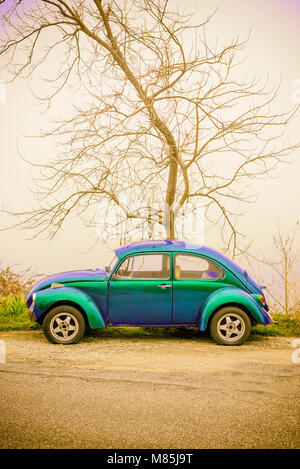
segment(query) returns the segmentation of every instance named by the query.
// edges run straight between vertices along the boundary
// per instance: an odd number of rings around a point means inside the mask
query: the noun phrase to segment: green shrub
[[[273,319],[274,319],[275,323],[270,325],[265,326],[260,324],[256,326],[252,329],[252,334],[257,334],[267,336],[300,336],[300,319],[298,315],[290,314],[280,314],[271,314]]]
[[[29,329],[33,327],[38,327],[30,321],[28,314],[28,309],[26,305],[24,297],[20,296],[8,296],[6,297],[0,297],[0,330],[4,331],[11,330],[24,330]]]
[[[29,318],[24,296],[18,295],[10,296],[0,297],[0,330],[4,331],[9,330],[25,330],[39,327],[37,323],[32,323]],[[164,328],[160,327],[142,327],[138,328],[110,328],[104,331],[109,336],[146,336],[161,337],[172,336],[186,338],[195,338],[199,336],[199,331],[195,328],[187,328],[169,327]],[[259,324],[252,328],[252,335],[273,336],[300,336],[300,319],[299,315],[287,314],[271,314],[276,323],[265,326]]]
[[[33,273],[30,268],[29,268],[22,272],[15,272],[12,267],[5,267],[0,264],[0,330],[25,330],[36,326],[31,323],[28,314],[28,310],[25,301],[25,297],[34,284],[36,284],[41,276]]]

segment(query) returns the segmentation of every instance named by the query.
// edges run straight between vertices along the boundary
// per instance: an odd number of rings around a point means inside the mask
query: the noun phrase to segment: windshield
[[[113,267],[116,265],[118,258],[115,253],[112,259],[108,265],[105,269],[108,273],[112,271]]]

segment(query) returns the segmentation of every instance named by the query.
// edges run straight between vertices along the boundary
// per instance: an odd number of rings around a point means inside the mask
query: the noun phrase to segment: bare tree
[[[16,225],[33,229],[35,234],[46,231],[53,237],[69,215],[76,213],[91,225],[95,220],[95,207],[100,204],[104,228],[110,226],[109,216],[116,207],[121,215],[118,225],[134,220],[138,227],[149,226],[149,221],[165,227],[167,238],[176,238],[176,218],[187,203],[205,204],[207,220],[218,224],[229,250],[235,255],[237,250],[236,204],[252,200],[254,196],[245,190],[245,183],[266,175],[293,150],[300,145],[289,143],[285,136],[286,128],[296,112],[296,107],[283,114],[272,113],[270,107],[278,93],[279,87],[271,89],[255,77],[249,81],[240,79],[238,71],[240,53],[247,41],[234,40],[231,44],[210,46],[206,36],[206,27],[211,17],[196,25],[192,25],[192,16],[169,10],[168,0],[86,0],[41,0],[25,1],[10,6],[5,0],[2,5],[0,54],[6,61],[6,71],[13,77],[31,77],[35,94],[46,104],[58,105],[59,96],[69,86],[73,87],[74,110],[54,124],[42,137],[55,137],[61,145],[61,152],[45,164],[36,165],[41,172],[37,185],[39,206],[35,211],[22,212]],[[46,63],[51,63],[51,72],[47,69],[48,95],[41,95],[40,83],[36,78],[36,71],[45,70]],[[160,209],[149,212],[154,200],[159,203]]]
[[[299,285],[300,266],[299,261],[299,251],[295,246],[296,239],[299,229],[299,222],[297,222],[293,230],[288,232],[282,232],[278,224],[276,233],[273,236],[273,246],[278,258],[278,261],[273,261],[268,258],[264,258],[264,264],[269,265],[274,273],[272,280],[268,286],[268,293],[274,302],[276,306],[286,314],[290,313],[299,309],[300,294]]]

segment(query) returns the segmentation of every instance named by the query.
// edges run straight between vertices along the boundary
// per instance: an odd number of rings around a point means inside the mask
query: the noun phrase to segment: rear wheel
[[[210,325],[210,332],[211,336],[218,344],[227,345],[240,345],[246,341],[250,334],[251,330],[251,322],[249,317],[244,310],[234,306],[229,306],[221,309],[213,316]]]
[[[51,343],[60,344],[73,344],[78,342],[83,338],[85,331],[85,321],[81,312],[74,307],[69,305],[62,305],[56,307],[49,311],[44,320],[43,325],[44,334]]]

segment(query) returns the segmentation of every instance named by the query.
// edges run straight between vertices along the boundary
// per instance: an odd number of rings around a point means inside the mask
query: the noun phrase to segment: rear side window
[[[138,255],[132,256],[124,260],[117,272],[117,277],[121,278],[134,279],[169,279],[170,275],[170,259],[169,255],[165,254],[150,254],[148,255]]]
[[[176,279],[215,280],[223,276],[223,271],[213,262],[199,256],[193,255],[183,254],[179,254],[175,256],[174,274]]]

